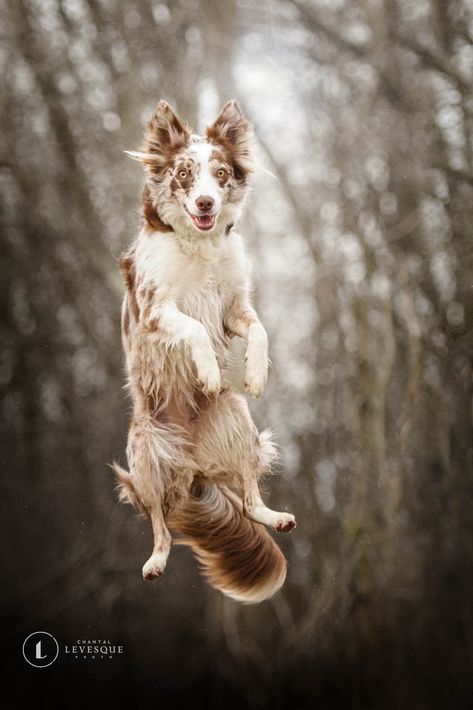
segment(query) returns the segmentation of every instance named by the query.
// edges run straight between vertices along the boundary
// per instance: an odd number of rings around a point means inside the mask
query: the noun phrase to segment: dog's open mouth
[[[215,225],[216,215],[212,215],[208,214],[204,215],[195,215],[187,210],[188,213],[195,225],[201,230],[205,231],[210,229]]]

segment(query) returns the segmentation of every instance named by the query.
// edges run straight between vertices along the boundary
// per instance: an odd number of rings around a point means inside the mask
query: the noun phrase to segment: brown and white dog
[[[287,561],[262,525],[287,533],[295,527],[294,515],[269,509],[261,499],[257,480],[268,470],[276,455],[269,432],[259,434],[251,418],[245,398],[230,389],[226,372],[229,339],[236,335],[246,340],[246,390],[253,396],[261,396],[267,380],[268,358],[266,333],[250,303],[248,269],[241,238],[233,229],[240,215],[252,170],[252,127],[235,101],[228,102],[203,137],[194,136],[166,102],[160,101],[148,124],[142,151],[129,154],[144,165],[143,228],[121,263],[126,285],[122,314],[122,335],[133,407],[127,450],[130,473],[115,465],[122,497],[150,517],[154,535],[154,551],[143,567],[143,579],[151,580],[163,574],[172,542],[169,528],[183,534],[182,542],[192,547],[212,585],[233,598],[245,602],[259,602],[273,595],[284,583]]]

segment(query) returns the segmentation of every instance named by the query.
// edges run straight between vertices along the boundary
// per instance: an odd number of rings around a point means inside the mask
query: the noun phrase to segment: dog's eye
[[[180,172],[179,170],[179,177],[183,179],[187,177],[187,172],[185,170],[181,170]]]
[[[226,173],[225,169],[221,168],[218,170],[217,171],[217,177],[222,178],[226,175]]]

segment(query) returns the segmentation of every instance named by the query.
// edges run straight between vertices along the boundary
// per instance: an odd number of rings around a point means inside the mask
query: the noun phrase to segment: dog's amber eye
[[[181,170],[179,173],[179,177],[183,179],[187,177],[187,172],[185,170]]]
[[[226,175],[226,171],[222,168],[217,171],[217,177],[222,178]]]

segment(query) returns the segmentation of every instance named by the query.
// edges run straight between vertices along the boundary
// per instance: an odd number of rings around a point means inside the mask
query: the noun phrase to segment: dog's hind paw
[[[296,518],[290,513],[274,511],[263,505],[259,505],[250,510],[246,510],[245,513],[248,517],[255,521],[271,527],[278,532],[290,532],[296,528]]]
[[[282,513],[280,519],[275,523],[274,529],[278,532],[290,532],[296,528],[296,522],[295,518],[292,514],[286,513]]]
[[[142,571],[143,575],[143,579],[147,581],[152,581],[157,578],[161,576],[164,572],[166,567],[167,560],[167,556],[163,553],[158,553],[152,555],[145,564]]]

